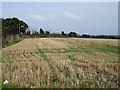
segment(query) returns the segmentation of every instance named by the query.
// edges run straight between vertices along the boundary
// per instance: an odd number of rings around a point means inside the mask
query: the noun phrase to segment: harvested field
[[[25,39],[20,42],[16,44],[3,49],[2,50],[2,65],[3,81],[8,80],[9,82],[7,86],[23,88],[23,87],[30,88],[45,88],[43,87],[53,88],[57,87],[58,88],[66,87],[73,88],[83,88],[81,87],[90,88],[117,88],[118,86],[118,40],[108,39],[94,39],[74,38],[28,38],[30,39]],[[6,87],[5,85],[2,86]]]

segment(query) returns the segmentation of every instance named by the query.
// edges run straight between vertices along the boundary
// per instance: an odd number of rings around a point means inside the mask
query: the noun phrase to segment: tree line
[[[62,33],[51,33],[50,31],[46,31],[41,28],[40,28],[39,32],[37,31],[35,31],[31,34],[30,30],[29,32],[28,30],[26,34],[34,37],[79,37],[80,35],[75,32],[66,33],[63,31],[60,32]]]
[[[120,36],[112,36],[100,35],[96,35],[96,36],[84,34],[80,35],[75,32],[72,32],[66,33],[63,31],[62,31],[59,33],[51,33],[51,32],[46,30],[46,31],[41,28],[40,27],[39,31],[34,31],[32,34],[30,29],[29,31],[28,29],[29,27],[27,23],[23,21],[18,19],[19,18],[12,17],[14,18],[7,18],[5,19],[1,18],[0,20],[2,23],[2,37],[4,41],[7,37],[10,38],[7,36],[13,36],[17,35],[21,36],[22,35],[30,37],[63,37],[67,38],[70,37],[85,38],[110,38],[114,39],[118,38],[116,39],[120,38]]]
[[[62,37],[66,38],[70,37],[83,38],[97,38],[110,39],[120,39],[120,36],[118,35],[94,35],[84,34],[80,35],[75,32],[72,32],[66,33],[63,31],[60,32],[62,33],[52,33],[49,31],[44,31],[41,27],[38,33],[38,31],[35,31],[31,34],[30,30],[29,32],[28,30],[27,35],[29,35],[33,37]]]
[[[108,39],[120,39],[120,35],[94,35],[82,34],[81,38],[95,38]]]
[[[14,18],[8,18],[4,19],[2,18],[0,19],[2,22],[2,36],[4,40],[5,38],[6,40],[7,36],[22,35],[26,35],[34,37],[78,37],[79,35],[75,32],[71,32],[67,34],[66,32],[65,34],[63,30],[61,33],[52,33],[49,31],[44,31],[41,27],[38,33],[38,31],[34,31],[32,34],[30,30],[28,30],[28,26],[29,27],[27,23],[23,21],[18,19],[19,18],[12,17]]]

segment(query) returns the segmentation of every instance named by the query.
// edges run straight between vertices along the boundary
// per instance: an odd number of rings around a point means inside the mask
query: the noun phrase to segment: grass
[[[37,52],[36,52],[39,56],[43,58],[43,60],[48,60],[48,59],[43,50],[45,49],[41,49],[39,48]]]
[[[78,49],[73,47],[69,47],[71,48],[66,49],[65,52],[80,52],[82,51]]]
[[[2,55],[0,54],[0,63],[2,63]],[[1,52],[0,52],[1,53]]]
[[[39,51],[42,53],[61,53],[74,52],[78,53],[82,52],[91,53],[97,52],[110,53],[114,53],[118,54],[118,49],[120,49],[120,45],[119,47],[115,46],[105,45],[98,45],[92,44],[94,45],[85,45],[78,47],[80,48],[75,47],[63,48],[54,48],[50,49],[44,48],[39,48]]]
[[[68,58],[73,61],[75,61],[77,58],[76,59],[75,55],[68,55]]]
[[[59,79],[54,75],[51,77],[51,82],[54,83]]]
[[[3,76],[2,81],[2,87],[3,89],[8,88],[17,88],[17,86],[16,85],[9,82],[10,83],[3,84],[5,80]]]
[[[13,39],[15,40],[11,41],[2,42],[2,48],[6,48],[7,47],[15,44],[21,41],[23,39]]]
[[[9,84],[3,84],[2,86],[3,90],[5,88],[17,88],[17,86],[13,84],[7,83]]]
[[[0,89],[2,86],[2,77],[0,77]]]
[[[118,48],[120,48],[120,46],[117,47],[117,46],[104,45],[90,45],[87,47],[91,50],[90,51],[102,52],[107,53],[118,53]]]

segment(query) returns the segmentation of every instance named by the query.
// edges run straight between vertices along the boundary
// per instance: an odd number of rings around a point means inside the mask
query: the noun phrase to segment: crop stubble
[[[22,41],[16,44],[3,49],[2,51],[3,53],[3,61],[2,63],[3,67],[2,71],[3,75],[3,79],[6,80],[6,79],[17,87],[33,87],[37,88],[44,87],[60,87],[58,88],[65,87],[113,87],[117,87],[118,81],[118,59],[117,55],[119,54],[110,51],[107,52],[97,51],[86,46],[93,45],[105,45],[112,46],[116,47],[118,44],[118,40],[114,40],[94,39],[89,39],[69,38],[31,38],[29,39],[25,39]],[[87,50],[86,47],[89,49],[91,50]],[[70,58],[74,58],[73,60]],[[93,50],[95,51],[90,51]]]

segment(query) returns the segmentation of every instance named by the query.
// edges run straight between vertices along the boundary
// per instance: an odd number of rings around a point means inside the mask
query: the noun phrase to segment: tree
[[[31,35],[31,31],[29,29],[26,33],[27,35]]]
[[[51,33],[49,31],[45,31],[45,35],[47,36]]]
[[[0,18],[0,39],[2,35],[2,18]]]
[[[25,22],[21,20],[21,22],[18,18],[12,17],[14,18],[9,18],[3,19],[2,17],[1,21],[2,19],[2,41],[4,42],[5,41],[9,41],[14,39],[16,34],[23,33],[24,34],[28,27],[28,26]]]
[[[38,31],[34,31],[32,34],[33,37],[38,37],[39,35]]]
[[[21,21],[19,21],[19,23],[20,27],[19,25],[20,31],[21,33],[25,34],[26,30],[27,30],[28,26],[25,22]]]
[[[82,34],[82,37],[85,38],[90,38],[90,35],[84,34]]]
[[[42,28],[40,28],[40,35],[44,35],[44,32]]]
[[[63,30],[61,33],[62,36],[65,36],[65,34]]]
[[[19,34],[19,29],[20,31],[20,33],[25,33],[26,29],[27,31],[28,26],[24,21],[20,21],[18,18],[12,17],[14,18],[10,18],[2,19],[2,29],[3,35],[12,35]]]
[[[69,35],[71,37],[77,37],[77,33],[73,32],[70,32]]]

